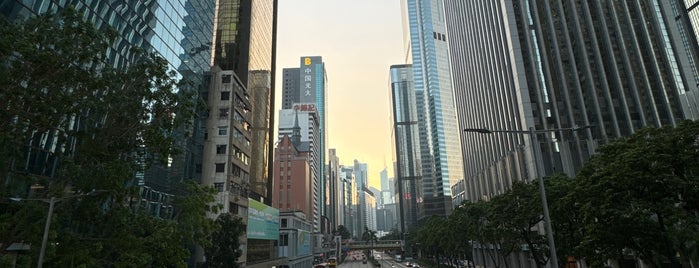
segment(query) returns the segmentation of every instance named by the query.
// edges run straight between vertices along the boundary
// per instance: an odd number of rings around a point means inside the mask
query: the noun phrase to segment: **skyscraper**
[[[271,113],[273,109],[274,57],[276,38],[276,10],[277,4],[275,0],[217,0],[214,27],[212,69],[212,77],[217,80],[217,70],[231,77],[227,78],[241,85],[244,90],[230,92],[229,107],[218,107],[219,118],[209,117],[207,123],[207,134],[220,133],[220,126],[229,126],[228,141],[213,145],[207,140],[204,156],[223,149],[228,158],[223,162],[217,162],[216,173],[220,170],[219,164],[224,162],[223,173],[227,175],[221,182],[220,178],[214,183],[222,183],[225,190],[218,193],[229,213],[236,213],[245,219],[246,226],[249,208],[248,199],[271,207],[272,164],[273,152],[272,136],[274,123]],[[249,235],[243,247],[243,255],[237,260],[247,267],[269,267],[277,264],[267,261],[274,258],[274,239],[259,239]],[[229,90],[224,83],[213,83],[209,93],[210,107],[223,105],[224,93]],[[230,115],[221,120],[223,109],[228,109]],[[211,164],[204,162],[204,170],[214,168]],[[222,98],[211,97],[220,93]],[[202,182],[211,179],[203,177]]]
[[[686,36],[682,36],[678,1],[564,1],[469,1],[445,0],[445,9],[460,124],[465,128],[487,128],[495,130],[533,130],[566,129],[592,125],[592,127],[577,131],[551,131],[538,136],[539,144],[532,145],[528,136],[509,134],[480,135],[476,133],[462,134],[463,160],[467,170],[464,187],[466,199],[475,200],[502,193],[516,180],[531,180],[535,178],[533,156],[538,150],[543,156],[544,175],[560,171],[573,176],[599,145],[632,133],[643,127],[673,125],[683,119],[697,119],[697,87],[696,72],[689,60],[691,53]]]
[[[421,144],[427,147],[420,160],[424,161],[423,171],[431,176],[423,176],[423,190],[424,214],[421,219],[434,215],[449,215],[452,209],[451,196],[451,186],[463,178],[463,166],[461,156],[460,131],[456,117],[448,51],[444,13],[443,0],[404,0],[405,16],[410,42],[409,48],[412,58],[414,87],[422,99],[416,100],[424,103],[426,112],[420,113],[425,116],[425,136],[429,139]]]
[[[352,234],[353,238],[358,236],[354,233],[354,224],[356,197],[356,187],[354,186],[355,180],[354,175],[354,171],[353,167],[349,166],[340,166],[341,192],[341,204],[342,202],[341,224],[345,226]]]
[[[340,162],[339,158],[336,154],[336,149],[329,149],[327,173],[328,173],[326,185],[326,199],[325,199],[327,210],[327,214],[330,221],[330,227],[331,231],[336,230],[341,223],[339,220],[340,208],[340,198],[339,196],[340,190]]]
[[[354,180],[355,191],[357,198],[356,203],[356,208],[353,220],[354,222],[354,231],[360,238],[364,231],[364,228],[367,222],[367,209],[366,211],[367,203],[367,196],[366,192],[369,192],[367,182],[367,163],[362,163],[355,159],[354,161],[353,170],[355,181]]]
[[[420,134],[418,120],[418,112],[416,96],[413,84],[413,69],[411,65],[393,65],[390,69],[390,75],[393,116],[393,133],[395,145],[396,161],[395,199],[399,207],[399,230],[403,233],[416,227],[421,209],[423,179],[421,171],[422,164],[420,148]]]
[[[300,58],[300,68],[283,68],[282,98],[282,108],[287,109],[297,103],[309,104],[313,104],[318,114],[319,126],[318,133],[320,138],[316,148],[317,158],[319,162],[315,163],[315,179],[318,183],[319,190],[318,193],[321,198],[318,201],[319,214],[327,219],[326,205],[323,198],[327,195],[326,190],[327,173],[325,169],[326,164],[327,128],[327,117],[326,113],[327,93],[327,77],[324,63],[321,56],[305,56]],[[326,232],[331,230],[322,230]]]
[[[104,31],[111,28],[117,32],[113,43],[106,53],[110,63],[115,67],[123,67],[132,64],[134,60],[134,52],[129,48],[134,47],[156,52],[168,62],[170,68],[176,71],[178,76],[192,81],[191,87],[200,89],[208,87],[208,78],[205,73],[209,71],[209,67],[213,29],[214,0],[196,1],[142,2],[112,1],[108,5],[107,1],[65,1],[43,0],[30,2],[9,0],[0,2],[0,15],[10,20],[18,20],[51,11],[55,12],[71,5],[84,14],[83,18],[93,23],[97,29]],[[203,142],[203,131],[196,129],[191,133],[193,143],[188,143],[179,139],[176,146],[180,146],[183,152],[180,157],[173,159],[173,164],[182,169],[169,169],[163,165],[153,165],[143,173],[137,175],[135,184],[140,187],[147,207],[157,216],[166,217],[171,210],[172,184],[181,179],[189,179],[198,180],[200,173],[195,172],[194,163],[188,163],[185,169],[182,164],[189,157],[197,157],[201,162],[201,149],[197,149]],[[33,174],[37,174],[50,178],[54,177],[56,168],[43,165],[15,165],[16,169]],[[27,158],[46,158],[45,163],[60,164],[52,160],[58,152],[54,149],[48,150],[31,150],[27,152]],[[66,139],[58,137],[56,132],[37,133],[36,137],[47,135],[44,139],[50,142],[58,142]],[[72,147],[70,144],[46,144],[46,148]],[[176,135],[180,135],[183,130],[179,130]]]

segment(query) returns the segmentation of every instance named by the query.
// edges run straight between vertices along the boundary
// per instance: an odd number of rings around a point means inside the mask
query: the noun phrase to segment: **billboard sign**
[[[299,230],[298,235],[297,243],[298,255],[302,255],[311,254],[310,246],[311,236],[310,232],[301,230]]]
[[[252,199],[248,199],[249,202],[247,233],[247,238],[250,239],[273,240],[279,240],[279,211],[276,209]]]

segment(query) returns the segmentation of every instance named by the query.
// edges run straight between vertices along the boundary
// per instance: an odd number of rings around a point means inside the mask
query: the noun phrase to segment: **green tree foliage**
[[[343,225],[339,225],[336,231],[336,233],[337,231],[342,238],[343,239],[347,239],[351,238],[351,234],[349,230]]]
[[[401,232],[398,229],[394,228],[393,227],[389,233],[381,237],[380,240],[401,240],[402,238]]]
[[[542,219],[542,208],[537,184],[518,181],[513,183],[509,191],[501,195],[495,196],[489,204],[487,229],[486,233],[492,243],[499,246],[499,255],[505,258],[515,251],[519,251],[523,244],[527,246],[532,258],[538,267],[543,267],[547,261],[546,253],[549,249],[547,245],[545,236],[536,232],[534,228]],[[493,257],[493,262],[497,264],[500,260]]]
[[[18,23],[0,22],[0,99],[0,179],[3,185],[1,195],[6,201],[9,196],[25,197],[30,184],[43,184],[44,191],[33,193],[33,198],[41,198],[83,195],[94,189],[103,190],[96,194],[62,199],[55,208],[46,256],[46,264],[55,267],[184,267],[189,254],[185,243],[204,243],[214,226],[205,214],[216,209],[208,206],[213,200],[213,190],[188,181],[178,185],[176,192],[181,193],[174,201],[175,213],[164,218],[151,217],[139,202],[140,194],[134,184],[136,173],[145,171],[153,161],[165,161],[177,152],[173,149],[173,130],[187,123],[191,117],[193,93],[168,68],[167,62],[159,56],[134,49],[130,49],[131,63],[126,67],[113,67],[105,54],[114,37],[113,32],[98,31],[93,25],[82,21],[82,14],[67,7],[58,14],[47,14]],[[48,206],[44,203],[27,201],[20,203],[2,203],[0,211],[0,241],[3,245],[21,241],[33,244],[29,256],[36,260]],[[49,178],[46,171],[25,171],[12,164],[22,161],[28,152],[50,153],[56,163],[39,163],[56,169]],[[51,148],[42,147],[42,143],[30,143],[45,137],[56,137]]]
[[[211,234],[209,246],[206,249],[207,267],[213,268],[224,267],[236,268],[239,267],[237,260],[242,254],[239,240],[246,230],[241,218],[232,215],[228,213],[222,213],[216,221],[216,231]]]
[[[377,234],[376,236],[377,232],[373,230],[371,230],[366,226],[365,225],[365,230],[362,235],[362,240],[365,241],[371,241],[376,242],[378,239]]]
[[[699,122],[684,121],[676,127],[645,128],[630,136],[601,147],[574,179],[560,174],[544,178],[556,245],[560,264],[569,256],[584,260],[592,267],[602,267],[608,259],[619,259],[633,255],[660,268],[669,264],[686,267],[696,266],[699,259],[699,154]],[[537,233],[535,227],[543,218],[538,185],[516,182],[506,192],[487,201],[465,202],[458,206],[447,219],[431,219],[418,230],[413,242],[419,243],[423,252],[435,254],[442,252],[451,256],[458,253],[449,250],[453,238],[462,248],[473,245],[474,251],[482,259],[490,258],[497,265],[497,261],[488,255],[493,252],[481,249],[492,246],[498,249],[498,255],[505,256],[526,246],[533,260],[540,265],[545,265],[549,249],[545,236]]]
[[[605,146],[587,163],[577,177],[574,195],[580,207],[585,237],[579,245],[593,263],[600,263],[605,258],[620,258],[628,249],[644,260],[658,265],[663,262],[680,263],[688,263],[690,259],[696,260],[697,244],[699,232],[699,222],[697,216],[699,200],[699,122],[687,122],[680,123],[677,127],[645,128],[632,135]]]

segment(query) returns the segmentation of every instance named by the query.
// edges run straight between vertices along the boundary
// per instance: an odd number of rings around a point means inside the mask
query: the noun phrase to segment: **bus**
[[[327,267],[336,267],[337,265],[337,261],[335,257],[330,257],[329,259],[328,257],[327,263]]]

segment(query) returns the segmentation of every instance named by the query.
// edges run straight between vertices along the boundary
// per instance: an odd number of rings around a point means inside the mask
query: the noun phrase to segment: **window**
[[[228,127],[226,126],[219,126],[218,129],[218,135],[227,135],[227,131]]]
[[[226,154],[226,147],[228,147],[224,144],[225,145],[217,145],[216,149],[216,153],[219,154]]]
[[[224,184],[225,183],[219,182],[218,183],[214,183],[214,188],[219,192],[223,192]]]
[[[286,228],[287,226],[287,219],[281,219],[281,226],[282,228]]]
[[[215,172],[217,173],[221,173],[225,172],[225,163],[216,163],[215,166]]]
[[[223,117],[228,117],[229,113],[229,108],[221,108],[219,111],[219,117],[225,118]]]
[[[222,83],[231,83],[231,75],[222,75],[221,78]]]
[[[230,91],[222,91],[221,94],[220,100],[230,100]]]
[[[280,235],[279,246],[288,246],[288,234],[282,234]]]

